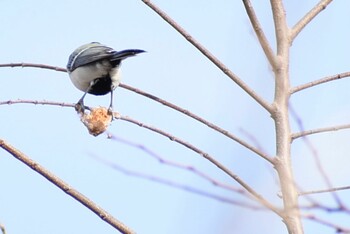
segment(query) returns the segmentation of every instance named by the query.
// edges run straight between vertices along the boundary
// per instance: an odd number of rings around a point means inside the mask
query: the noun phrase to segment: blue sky
[[[1,26],[0,63],[26,62],[65,67],[70,53],[82,44],[96,40],[117,50],[133,48],[143,49],[148,52],[124,61],[122,68],[122,82],[158,96],[191,111],[254,144],[246,132],[250,133],[268,154],[274,155],[274,138],[273,123],[268,114],[181,36],[141,1],[108,1],[100,2],[72,1],[17,1],[1,0]],[[214,187],[191,173],[161,164],[141,150],[117,141],[108,140],[105,135],[94,137],[89,135],[72,108],[24,104],[0,105],[0,120],[1,137],[64,180],[139,233],[287,233],[285,226],[276,215],[263,211],[252,211],[195,194],[142,179],[128,176],[109,167],[91,156],[98,156],[131,170],[168,179],[219,195],[239,200],[238,195]],[[0,149],[0,220],[10,233],[115,233],[114,229],[102,221],[94,214]],[[273,98],[273,75],[253,32],[241,1],[180,1],[155,2],[256,91],[270,102]],[[119,87],[114,94],[115,110],[140,121],[160,128],[199,147],[227,166],[258,191],[276,204],[280,203],[274,170],[263,160],[222,135],[177,112]],[[349,70],[348,56],[350,36],[348,30],[350,1],[335,1],[302,31],[291,47],[290,75],[292,84],[296,85]],[[74,103],[83,95],[71,83],[66,73],[30,68],[0,68],[0,101],[22,99]],[[348,86],[350,81],[345,79],[296,93],[290,101],[308,129],[349,122]],[[152,132],[118,119],[108,129],[113,135],[144,146],[166,159],[193,166],[227,184],[239,186],[215,167],[193,152]],[[349,185],[348,154],[349,130],[310,137],[329,176],[335,186]],[[297,183],[306,190],[324,188],[324,182],[317,171],[310,151],[300,139],[293,146],[293,161]],[[268,2],[254,1],[254,6],[268,38],[274,47],[273,23]],[[285,6],[290,27],[318,2],[312,0],[301,2],[288,1]],[[308,233],[334,233],[334,230],[306,221],[304,230]],[[98,97],[88,95],[85,103],[90,106],[108,106],[109,96]],[[334,220],[340,224],[348,223],[349,216],[333,215]],[[320,200],[332,204],[330,196],[322,195]],[[344,199],[349,195],[346,191],[338,193]],[[297,125],[293,122],[293,130],[297,132]]]

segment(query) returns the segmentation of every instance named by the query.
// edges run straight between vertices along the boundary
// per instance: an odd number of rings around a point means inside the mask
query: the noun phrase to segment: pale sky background
[[[122,65],[124,83],[158,96],[191,111],[255,145],[253,139],[243,132],[249,132],[267,153],[274,155],[274,138],[273,123],[268,114],[162,19],[140,1],[34,1],[0,0],[1,39],[0,50],[0,63],[26,62],[65,67],[70,53],[80,45],[93,41],[97,41],[119,50],[132,48],[143,49],[148,52],[127,60]],[[213,186],[190,172],[173,168],[159,163],[142,150],[119,142],[106,139],[106,135],[95,137],[89,135],[72,108],[24,104],[0,105],[1,137],[77,189],[134,230],[141,234],[218,233],[288,233],[280,218],[270,212],[250,210],[164,185],[126,175],[96,160],[94,155],[131,170],[167,179],[241,202],[241,197]],[[10,234],[29,233],[37,234],[80,233],[116,233],[116,231],[90,211],[5,152],[0,149],[0,221]],[[273,75],[254,34],[241,1],[218,1],[154,1],[258,93],[269,101],[273,99]],[[114,95],[115,111],[164,130],[197,146],[224,164],[258,191],[276,204],[280,203],[275,172],[269,164],[231,140],[201,124],[160,104],[118,87]],[[291,48],[290,74],[292,85],[298,85],[330,75],[349,71],[349,43],[350,1],[335,1],[303,30]],[[75,103],[83,94],[70,83],[67,73],[31,68],[0,68],[0,101],[23,99]],[[344,79],[294,94],[292,105],[302,120],[305,128],[310,129],[350,122],[349,88],[350,80]],[[117,119],[108,130],[116,136],[146,147],[165,159],[193,166],[220,181],[238,187],[236,183],[197,154],[161,136],[132,124]],[[350,131],[344,131],[322,134],[309,138],[318,152],[319,157],[334,186],[350,185],[349,158],[349,143]],[[305,190],[320,189],[326,187],[317,170],[309,149],[301,139],[293,144],[293,161],[297,183]],[[285,5],[289,26],[293,25],[319,1],[286,1]],[[258,16],[273,47],[275,41],[269,1],[253,1]],[[334,233],[335,230],[304,220],[305,233]],[[318,212],[319,216],[344,226],[350,223],[350,216]],[[88,106],[109,106],[109,95],[100,97],[88,95],[85,101]],[[330,195],[312,196],[327,204],[335,204]],[[343,191],[338,194],[349,207],[349,191]],[[299,128],[293,121],[293,131]]]

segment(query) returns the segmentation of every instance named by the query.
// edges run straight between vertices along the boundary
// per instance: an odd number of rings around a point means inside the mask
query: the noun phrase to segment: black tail
[[[128,50],[124,50],[116,52],[115,53],[111,59],[113,61],[118,60],[122,60],[129,57],[137,55],[137,54],[146,52],[147,51],[136,49],[126,49]]]

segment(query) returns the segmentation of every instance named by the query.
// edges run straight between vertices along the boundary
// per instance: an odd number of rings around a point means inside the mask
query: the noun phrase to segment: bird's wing
[[[117,51],[119,52],[115,51],[111,53],[114,55],[110,58],[112,60],[110,61],[122,60],[129,57],[137,55],[137,54],[145,52],[144,50],[136,49],[126,49],[128,50]]]
[[[72,71],[78,67],[100,60],[113,57],[113,56],[116,51],[115,52],[112,48],[99,44],[92,44],[92,45],[83,49],[79,48],[72,53],[69,58],[69,59],[67,66],[68,71]]]

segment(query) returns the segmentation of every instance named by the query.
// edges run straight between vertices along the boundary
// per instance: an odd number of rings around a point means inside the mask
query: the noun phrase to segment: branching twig
[[[322,177],[329,189],[331,189],[334,187],[331,182],[330,178],[328,177],[326,172],[323,167],[319,157],[318,153],[316,149],[310,141],[308,137],[302,137],[303,140],[310,150],[312,154],[317,167]],[[304,126],[302,121],[300,117],[299,117],[294,109],[290,104],[291,115],[296,119],[296,120],[300,130],[302,131],[304,130]],[[338,193],[331,193],[331,194],[337,203],[339,207],[345,207],[341,200],[337,194]]]
[[[274,52],[271,47],[263,31],[258,19],[256,15],[253,7],[250,1],[251,0],[243,0],[243,3],[245,7],[248,16],[255,32],[262,48],[269,62],[273,69],[277,68],[276,67],[275,63],[276,63],[275,59],[276,60]]]
[[[235,74],[227,67],[216,57],[208,50],[195,39],[183,28],[178,24],[169,16],[163,11],[149,0],[142,0],[144,3],[160,16],[176,30],[189,42],[194,46],[206,57],[222,71],[233,81],[240,87],[258,103],[270,113],[272,112],[272,106],[265,100],[260,96],[245,83]]]
[[[120,87],[122,87],[126,89],[134,92],[149,98],[162,104],[180,112],[202,123],[220,133],[226,136],[240,144],[246,148],[257,154],[266,160],[271,163],[273,163],[273,159],[268,155],[258,148],[255,147],[251,145],[239,138],[234,135],[228,131],[223,129],[218,126],[187,110],[173,104],[165,100],[143,91],[127,85],[125,84],[120,84]]]
[[[296,37],[307,24],[311,22],[312,19],[316,16],[323,10],[327,7],[327,5],[331,3],[333,1],[331,0],[321,0],[318,4],[305,15],[292,29],[291,32],[291,40],[293,41]]]
[[[238,183],[250,193],[254,199],[258,201],[259,203],[273,211],[282,217],[283,214],[273,205],[266,200],[252,188],[247,184],[239,177],[211,156],[200,149],[187,142],[168,133],[164,131],[138,121],[126,116],[121,116],[116,113],[114,116],[116,116],[116,119],[120,119],[137,125],[144,128],[152,131],[164,136],[168,138],[172,141],[176,142],[197,153],[212,163],[228,175]],[[0,102],[0,104],[28,103],[37,104],[46,104],[50,105],[52,103],[47,101],[42,102],[38,101],[23,101],[19,100],[17,101],[10,101]],[[72,104],[67,104],[61,103],[60,106],[71,107],[75,106]],[[58,103],[51,102],[55,105]]]
[[[48,180],[67,194],[76,200],[89,209],[93,212],[103,220],[118,230],[122,233],[128,234],[135,233],[131,229],[121,222],[113,217],[113,216],[106,211],[101,208],[92,201],[76,190],[69,185],[65,182],[37,163],[15,148],[0,138],[0,147],[12,155],[17,159],[25,164],[33,170],[40,174]]]
[[[268,201],[266,200],[252,188],[246,183],[237,175],[232,172],[226,167],[211,156],[207,153],[198,148],[193,145],[178,138],[164,131],[149,125],[147,125],[131,118],[126,116],[117,116],[118,119],[124,120],[155,132],[168,138],[172,141],[176,142],[197,153],[201,156],[209,161],[217,167],[222,171],[233,179],[238,183],[251,194],[254,199],[264,206],[277,214],[283,218],[283,213]]]
[[[172,181],[159,177],[143,173],[130,170],[123,167],[105,159],[98,156],[93,155],[94,158],[108,166],[126,175],[135,177],[148,180],[165,185],[179,189],[202,196],[206,197],[222,202],[227,203],[238,206],[254,210],[266,210],[266,209],[260,206],[256,206],[251,204],[240,201],[234,200],[233,199],[221,196],[198,189],[194,187],[182,184]]]
[[[329,227],[335,229],[336,233],[347,234],[345,233],[349,234],[350,233],[350,229],[345,228],[330,222],[331,221],[321,219],[314,215],[309,214],[305,214],[304,213],[303,218],[308,219],[312,221],[316,222]]]
[[[235,192],[242,195],[247,195],[245,190],[236,188],[230,185],[226,184],[223,183],[215,179],[203,172],[192,166],[186,165],[176,162],[171,161],[164,158],[154,152],[143,145],[129,140],[123,139],[114,135],[110,133],[108,133],[108,138],[112,140],[117,141],[122,143],[139,149],[143,151],[157,161],[162,164],[191,172],[215,186],[219,187],[232,192]]]
[[[332,131],[336,131],[344,129],[348,129],[350,128],[350,124],[342,124],[344,125],[340,125],[334,126],[321,128],[309,130],[299,132],[295,133],[292,134],[292,140],[294,140],[298,138],[303,137],[314,134],[328,132]]]
[[[326,77],[301,85],[297,86],[293,88],[292,87],[291,94],[292,94],[308,88],[313,87],[317,85],[321,84],[335,80],[341,79],[344,78],[350,77],[350,72],[346,72],[342,73]]]
[[[240,144],[246,148],[259,155],[270,163],[274,163],[271,157],[258,149],[237,137],[228,131],[223,129],[216,125],[193,113],[187,110],[151,94],[136,88],[130,86],[125,84],[119,84],[120,87],[136,93],[144,96],[150,99],[160,103],[182,113],[206,125],[216,131],[230,138]],[[0,64],[0,67],[31,67],[40,68],[59,71],[62,72],[66,72],[66,69],[42,64],[24,63],[10,63],[8,64]],[[30,103],[37,104],[32,101],[27,101]],[[55,102],[50,102],[51,105]]]

